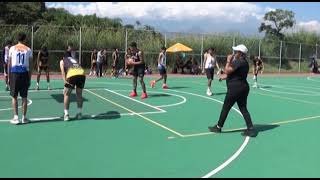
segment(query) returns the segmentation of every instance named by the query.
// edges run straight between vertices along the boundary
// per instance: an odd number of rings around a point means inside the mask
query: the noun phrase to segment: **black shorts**
[[[140,65],[135,65],[132,71],[132,75],[135,77],[139,76],[140,77],[144,77],[145,71],[145,64],[138,64]]]
[[[161,76],[166,74],[167,72],[166,73],[166,68],[165,67],[161,65],[161,67],[158,66],[158,69]]]
[[[75,87],[78,88],[83,89],[85,84],[86,78],[86,76],[82,75],[76,75],[78,76],[73,76],[68,79],[67,80],[68,84],[67,82],[64,86],[69,89],[74,89]]]
[[[38,72],[43,71],[47,72],[48,70],[48,66],[39,66],[38,68]]]
[[[7,76],[8,74],[8,64],[5,63],[4,66],[4,75]]]
[[[10,95],[13,97],[17,97],[19,93],[22,98],[27,98],[28,94],[28,90],[30,85],[29,73],[27,72],[25,73],[11,73],[10,76]]]
[[[206,70],[207,79],[209,79],[213,80],[214,76],[214,69],[212,68],[208,69],[204,69]]]

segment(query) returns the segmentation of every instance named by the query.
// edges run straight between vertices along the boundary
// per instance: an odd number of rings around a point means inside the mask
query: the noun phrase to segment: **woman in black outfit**
[[[245,46],[241,44],[233,48],[234,53],[232,55],[228,55],[227,59],[227,63],[225,67],[225,72],[221,75],[220,79],[226,79],[227,88],[227,92],[221,112],[218,124],[212,127],[208,127],[211,132],[220,133],[229,112],[233,105],[237,102],[239,108],[245,120],[247,126],[247,130],[242,133],[243,136],[255,136],[255,132],[253,126],[250,115],[247,109],[247,99],[249,92],[249,86],[247,81],[247,77],[249,70],[249,65],[246,59],[246,54],[248,50]]]

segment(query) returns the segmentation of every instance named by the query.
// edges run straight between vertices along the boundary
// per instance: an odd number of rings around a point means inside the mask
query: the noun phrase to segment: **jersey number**
[[[24,65],[25,58],[25,54],[21,53],[18,53],[17,56],[17,58],[19,65]]]

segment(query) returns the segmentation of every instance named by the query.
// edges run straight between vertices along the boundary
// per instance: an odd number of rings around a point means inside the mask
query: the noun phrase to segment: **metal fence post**
[[[235,46],[235,36],[233,36],[233,46]]]
[[[259,58],[261,58],[261,42],[262,42],[260,38],[259,43]]]
[[[316,44],[316,56],[318,59],[318,44]]]
[[[82,41],[82,37],[81,39],[82,33],[82,29],[80,26],[80,30],[79,35],[80,36],[79,43],[79,62],[80,66],[82,63],[81,59],[82,49],[82,45],[81,47]]]
[[[125,41],[125,51],[127,51],[128,45],[128,32],[126,28]]]
[[[282,61],[282,41],[280,41],[280,56],[279,69],[279,73],[281,73],[281,67],[282,63],[281,65]]]
[[[204,42],[204,38],[202,34],[201,50],[200,55],[201,57],[200,58],[201,62],[200,63],[201,67],[203,67],[203,47],[204,43],[202,42]]]
[[[301,59],[302,47],[300,42],[299,58],[299,74],[301,71],[301,66],[300,68],[301,64]]]
[[[32,25],[31,28],[31,49],[33,53],[34,47],[34,29]]]
[[[165,32],[164,34],[164,47],[168,48],[167,47],[167,37]],[[164,62],[166,66],[167,62],[166,64],[167,60],[167,53],[165,53],[165,60],[164,58],[165,61]]]

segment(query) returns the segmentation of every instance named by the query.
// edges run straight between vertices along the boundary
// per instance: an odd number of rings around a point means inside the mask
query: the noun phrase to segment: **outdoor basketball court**
[[[36,91],[34,79],[29,94],[29,101],[28,116],[33,123],[25,125],[12,125],[8,122],[12,117],[11,100],[8,92],[4,92],[4,83],[0,82],[0,140],[1,144],[0,153],[0,177],[7,177],[319,177],[320,147],[319,141],[320,133],[319,129],[320,125],[320,76],[264,76],[258,78],[261,85],[260,89],[251,88],[248,100],[248,108],[259,134],[256,138],[242,137],[241,132],[246,125],[236,104],[230,112],[224,128],[225,133],[217,134],[208,132],[208,126],[214,125],[219,117],[226,91],[225,82],[214,81],[213,86],[214,96],[206,97],[206,77],[169,77],[168,82],[170,89],[162,90],[159,82],[154,89],[147,87],[149,98],[144,100],[140,100],[141,90],[139,85],[138,90],[139,97],[133,98],[128,97],[132,87],[132,80],[125,78],[114,79],[108,78],[96,79],[88,78],[84,92],[83,120],[72,120],[77,110],[74,95],[70,108],[71,122],[63,122],[63,97],[62,93],[63,81],[59,79],[53,79],[51,84],[53,91],[45,90],[46,82],[42,79],[39,86],[44,90]],[[151,78],[147,77],[145,82],[149,84]],[[249,83],[253,82],[251,77],[248,77]],[[19,114],[21,118],[21,107]]]

